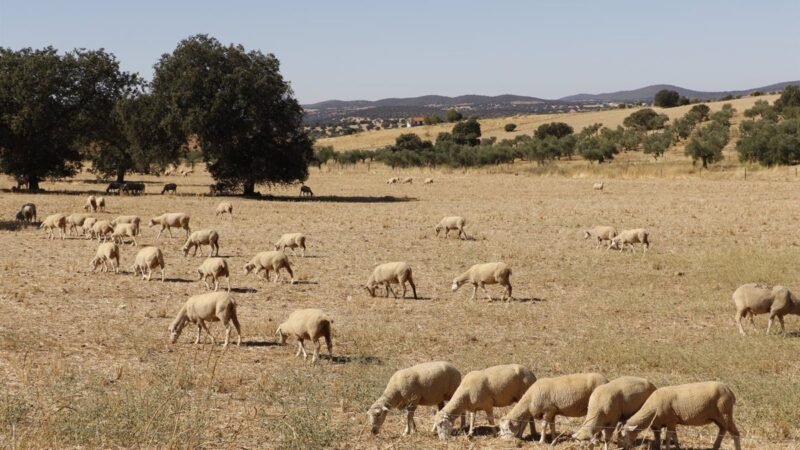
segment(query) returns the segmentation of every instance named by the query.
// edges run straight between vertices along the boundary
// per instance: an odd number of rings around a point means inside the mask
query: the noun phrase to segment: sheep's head
[[[25,217],[22,211],[18,211],[16,214],[16,220],[21,221],[22,221],[26,218]]]
[[[622,427],[620,431],[621,443],[624,448],[628,448],[631,447],[641,430],[637,429],[636,425],[627,425],[627,424]]]
[[[506,440],[510,440],[520,436],[525,426],[525,422],[515,421],[508,419],[502,419],[499,424],[499,435],[502,439]]]
[[[276,251],[280,249],[279,243],[275,243],[274,246],[274,250]]]
[[[281,345],[285,345],[286,343],[287,338],[287,334],[283,332],[282,327],[284,326],[282,325],[277,328],[275,335],[278,336],[279,344]]]
[[[609,248],[614,249],[618,249],[619,247],[619,240],[616,238],[612,238],[609,245]]]
[[[373,285],[368,284],[364,286],[364,287],[371,297],[375,297],[375,286]]]
[[[578,441],[591,441],[592,445],[596,444],[596,440],[593,435],[593,427],[589,426],[582,426],[579,430],[572,435],[572,438]]]
[[[378,434],[382,425],[386,418],[389,410],[385,405],[375,403],[368,411],[367,414],[371,429],[372,434]]]
[[[247,275],[251,273],[251,272],[255,267],[256,266],[252,263],[247,263],[244,267],[244,274]]]
[[[100,263],[99,257],[95,257],[90,261],[89,266],[89,268],[94,272]]]
[[[453,428],[453,421],[450,415],[442,412],[436,415],[434,426],[439,439],[445,440],[451,435]]]
[[[584,239],[587,239],[591,237],[591,233],[588,231],[584,231]]]
[[[464,284],[464,281],[459,281],[458,279],[454,279],[451,286],[451,290],[454,292],[458,290],[460,287],[460,286]]]
[[[190,248],[190,244],[191,243],[187,242],[181,248],[182,251],[184,256],[187,256]]]
[[[149,226],[152,227],[157,225],[158,224],[154,221],[156,220],[150,219],[149,222]]]
[[[170,336],[170,343],[176,343],[186,323],[185,320],[178,319],[172,323],[168,328],[168,332]]]
[[[438,235],[441,230],[442,230],[442,226],[441,225],[437,225],[434,227],[435,235],[439,236]]]

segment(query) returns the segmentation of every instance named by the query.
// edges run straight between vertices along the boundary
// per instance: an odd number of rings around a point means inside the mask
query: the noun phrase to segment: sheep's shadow
[[[378,196],[338,196],[334,195],[322,196],[305,196],[301,197],[297,196],[281,195],[266,194],[259,197],[248,197],[248,198],[265,201],[294,202],[313,202],[336,203],[392,203],[417,201],[417,199],[412,197]]]
[[[543,302],[547,300],[543,298],[533,297],[514,297],[509,301],[505,301],[498,299],[493,299],[492,302],[496,302],[503,303],[507,302],[516,303],[534,303]]]
[[[199,282],[200,280],[193,279],[175,278],[165,278],[164,282],[177,283],[190,283]]]
[[[242,346],[247,347],[269,347],[280,346],[280,344],[274,341],[246,341],[242,343]]]
[[[16,221],[0,221],[0,231],[17,231],[35,226],[33,223],[27,223]]]
[[[784,335],[787,337],[792,338],[800,338],[800,331],[794,331],[792,332],[788,332]]]
[[[351,364],[374,365],[382,365],[383,361],[379,358],[374,356],[360,355],[353,356],[339,355],[333,356],[332,358],[326,354],[320,354],[320,359],[325,359],[329,360],[333,364]]]
[[[320,283],[319,282],[307,280],[295,280],[294,283],[294,285],[317,285]]]
[[[231,288],[231,292],[240,293],[257,293],[258,291],[257,289],[253,288]]]

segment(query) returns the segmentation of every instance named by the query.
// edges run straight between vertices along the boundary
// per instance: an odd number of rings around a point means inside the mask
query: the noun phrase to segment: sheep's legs
[[[735,316],[735,320],[738,327],[738,328],[740,335],[744,336],[746,334],[745,333],[742,326],[741,321],[742,316],[741,313],[737,312]]]
[[[230,276],[227,276],[226,279],[227,287],[227,291],[229,292],[231,291],[230,282]]]
[[[203,320],[199,320],[199,325],[206,333],[209,337],[212,345],[215,345],[216,343],[215,339],[208,329],[207,326]]]
[[[195,344],[199,344],[201,335],[202,328],[198,322],[197,329],[197,336],[195,342]]]
[[[491,427],[496,427],[493,414],[493,412],[491,409],[486,411],[487,419]]]
[[[476,412],[470,412],[469,428],[468,432],[468,436],[472,436],[474,431],[475,413]]]
[[[207,281],[207,275],[204,275],[202,279],[202,280],[206,286],[207,290],[210,290],[211,288],[208,282]]]
[[[388,282],[385,283],[387,292],[386,296],[388,297],[388,295],[391,291],[391,293],[396,300],[397,296],[397,295],[391,287],[391,284]]]
[[[486,294],[488,301],[492,302],[491,301],[493,300],[491,296],[483,283],[481,283],[480,286],[483,291]]]
[[[319,353],[321,344],[318,338],[315,343],[315,348],[312,357],[312,365],[316,363],[318,361],[319,357]]]
[[[473,284],[473,292],[471,298],[470,296],[470,301],[474,300],[478,287],[478,285],[477,284]]]
[[[298,343],[299,350],[296,356],[298,356],[302,353],[304,360],[308,359],[307,358],[307,354],[305,349],[304,346],[303,340],[299,340]]]
[[[416,426],[414,420],[414,415],[416,408],[412,406],[406,409],[406,427],[403,434],[406,435],[410,435],[416,431]]]
[[[771,316],[768,321],[768,325],[766,331],[766,335],[769,335],[770,331],[773,321],[774,317]]]

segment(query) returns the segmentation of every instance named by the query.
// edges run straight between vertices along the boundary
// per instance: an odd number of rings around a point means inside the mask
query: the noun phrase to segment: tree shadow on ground
[[[381,359],[377,357],[364,355],[349,356],[343,355],[336,355],[332,358],[326,354],[320,354],[320,359],[328,360],[335,364],[351,364],[374,365],[382,365],[383,363]]]
[[[392,203],[418,201],[412,197],[378,196],[337,196],[333,195],[325,196],[304,197],[284,195],[277,195],[267,194],[260,197],[247,197],[253,199],[265,201],[294,202],[314,202],[337,203]]]
[[[165,282],[176,283],[190,283],[199,282],[199,280],[194,279],[174,278],[165,278]]]
[[[246,342],[242,342],[242,346],[247,347],[267,347],[280,346],[280,344],[276,342],[272,341],[244,341]]]
[[[38,228],[41,222],[36,222],[30,223],[20,222],[15,220],[11,220],[7,221],[3,220],[4,221],[0,221],[0,231],[19,231],[23,229],[32,228]]]
[[[240,293],[257,293],[258,291],[257,289],[251,288],[231,288],[231,292]]]

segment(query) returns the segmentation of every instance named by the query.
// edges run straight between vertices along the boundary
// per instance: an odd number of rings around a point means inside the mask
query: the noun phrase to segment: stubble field
[[[297,188],[275,190],[273,201],[233,198],[234,220],[213,216],[219,198],[202,196],[211,180],[203,173],[168,180],[146,177],[148,194],[136,197],[108,196],[107,218],[130,213],[146,219],[164,212],[188,212],[193,230],[211,228],[220,232],[221,255],[229,258],[244,340],[241,348],[192,344],[195,330],[188,326],[177,345],[168,345],[166,328],[187,297],[206,291],[194,272],[203,259],[181,256],[182,233],[155,241],[156,229],[143,228],[140,244],[161,246],[167,262],[167,282],[143,282],[129,272],[136,249],[122,248],[122,274],[90,273],[88,265],[98,243],[75,238],[49,241],[39,228],[17,228],[10,219],[22,203],[35,202],[41,219],[50,214],[79,212],[88,191],[103,189],[87,175],[72,183],[47,183],[42,187],[62,194],[29,195],[1,193],[0,320],[0,446],[7,447],[356,448],[538,448],[534,442],[506,442],[492,436],[482,413],[478,436],[441,442],[430,432],[432,409],[417,410],[418,435],[402,438],[403,417],[394,410],[376,438],[369,433],[365,413],[394,371],[424,361],[449,360],[464,373],[497,364],[521,363],[539,377],[597,370],[610,379],[623,375],[645,376],[658,386],[718,379],[731,385],[737,397],[735,415],[746,449],[787,449],[800,447],[800,317],[787,316],[787,336],[763,336],[766,317],[755,319],[761,333],[741,338],[734,327],[731,293],[742,283],[761,281],[799,289],[797,180],[788,178],[744,180],[700,178],[610,180],[603,192],[591,191],[591,179],[495,172],[406,172],[417,180],[413,185],[387,186],[388,168],[313,171],[308,183],[319,199],[296,203]],[[294,346],[275,346],[274,328],[294,310],[309,307],[323,308],[334,321],[334,358],[315,367],[294,356]],[[243,275],[241,266],[287,231],[308,235],[308,258],[290,257],[299,283],[274,284]],[[515,302],[468,301],[471,287],[450,293],[450,281],[473,263],[503,260],[512,267]],[[370,298],[362,286],[376,263],[403,260],[413,267],[420,300]],[[653,249],[645,256],[595,249],[592,242],[583,240],[581,230],[593,225],[650,229]],[[467,217],[469,240],[435,238],[432,229],[441,217],[454,214]],[[710,448],[717,427],[678,428],[684,448]],[[558,418],[558,429],[567,435],[577,429],[578,420]],[[166,181],[178,182],[178,195],[154,195]],[[555,448],[579,448],[565,438]],[[432,186],[419,183],[427,175],[436,179]],[[221,325],[214,323],[210,331],[221,338]]]

